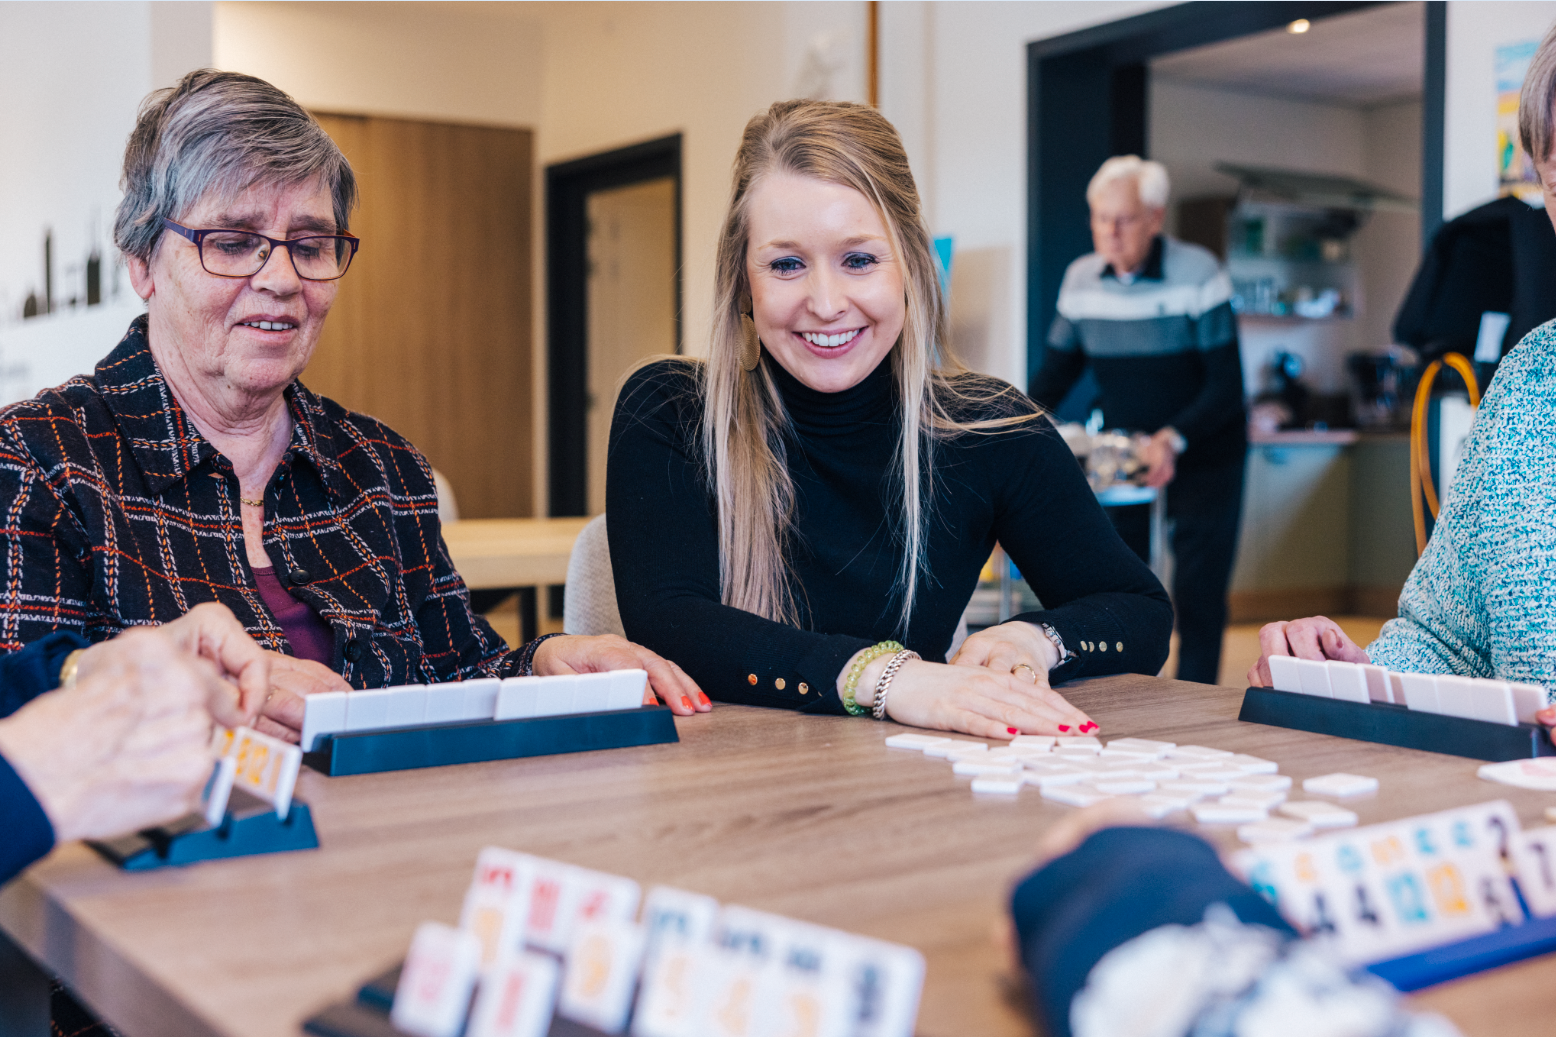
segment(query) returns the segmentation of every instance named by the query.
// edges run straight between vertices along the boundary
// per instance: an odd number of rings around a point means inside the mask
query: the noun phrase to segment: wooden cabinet
[[[1321,614],[1392,615],[1398,594],[1415,560],[1409,508],[1408,445],[1402,436],[1364,437],[1353,443],[1258,444],[1249,449],[1241,538],[1230,591],[1231,619],[1235,622],[1253,622]]]

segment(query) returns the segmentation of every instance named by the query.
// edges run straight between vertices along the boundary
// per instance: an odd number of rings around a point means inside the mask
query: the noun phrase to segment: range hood
[[[1418,200],[1372,183],[1349,177],[1249,166],[1216,161],[1213,168],[1240,181],[1240,197],[1250,201],[1278,201],[1316,208],[1345,209],[1361,212],[1381,211],[1411,213],[1419,212]]]

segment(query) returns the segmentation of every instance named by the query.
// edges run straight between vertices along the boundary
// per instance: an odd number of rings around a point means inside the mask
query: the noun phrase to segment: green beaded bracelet
[[[884,641],[862,651],[851,668],[847,677],[842,695],[842,704],[849,715],[858,716],[867,714],[869,709],[858,704],[855,697],[857,686],[865,668],[873,661],[882,656],[903,651],[903,646],[895,641]]]

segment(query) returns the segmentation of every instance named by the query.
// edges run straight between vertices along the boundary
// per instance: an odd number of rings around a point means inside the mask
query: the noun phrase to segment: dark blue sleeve
[[[1111,950],[1155,928],[1168,924],[1197,925],[1211,903],[1226,903],[1241,921],[1289,933],[1294,932],[1269,903],[1226,871],[1213,848],[1203,840],[1181,832],[1152,828],[1108,828],[1091,836],[1080,847],[1027,876],[1013,892],[1011,908],[1020,943],[1022,959],[1032,981],[1034,998],[1046,1032],[1053,1037],[1070,1037],[1070,1004],[1084,986],[1093,967]]]
[[[5,833],[0,839],[0,884],[4,884],[26,867],[49,852],[56,840],[51,824],[39,803],[4,757],[0,755],[0,833]]]
[[[62,631],[50,634],[18,651],[0,655],[0,717],[8,716],[36,697],[57,686],[59,673],[66,657],[74,650],[89,647],[89,642],[76,634]]]
[[[0,755],[0,834],[0,885],[8,881],[31,863],[49,852],[55,841],[55,835],[50,822],[36,798],[5,758]],[[65,658],[74,650],[87,647],[90,642],[72,633],[59,631],[31,644],[19,651],[0,656],[0,717],[9,716],[34,698],[55,687]]]

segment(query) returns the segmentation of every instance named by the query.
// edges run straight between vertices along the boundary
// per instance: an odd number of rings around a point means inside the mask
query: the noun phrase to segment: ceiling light
[[[1302,34],[1308,32],[1311,27],[1311,22],[1307,19],[1298,19],[1288,24],[1287,29],[1288,33],[1295,34]]]

